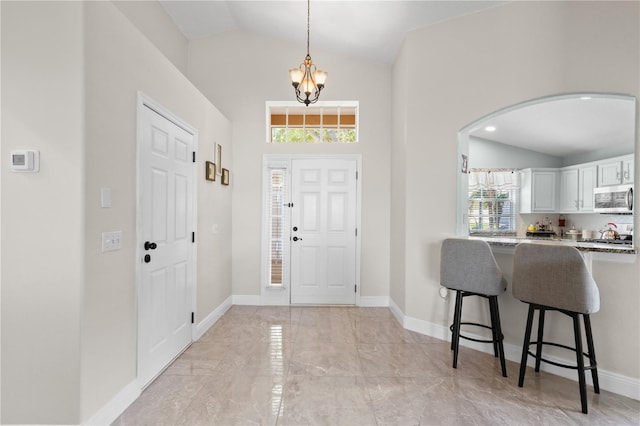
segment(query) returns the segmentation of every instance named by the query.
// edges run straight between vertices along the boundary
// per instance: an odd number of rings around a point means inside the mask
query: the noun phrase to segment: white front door
[[[292,163],[291,256],[291,303],[336,304],[355,304],[356,266],[356,187],[356,161],[345,159],[294,159]]]
[[[185,130],[144,105],[140,109],[139,150],[139,237],[140,269],[138,295],[138,383],[144,387],[192,342],[190,288],[193,284],[194,259],[192,242],[193,220],[194,165],[193,161],[194,135]]]

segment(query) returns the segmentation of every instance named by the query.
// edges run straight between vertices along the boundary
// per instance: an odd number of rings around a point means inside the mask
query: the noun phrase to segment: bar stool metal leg
[[[490,310],[491,327],[493,344],[494,354],[495,357],[499,357],[498,339],[495,307],[494,298],[493,296],[488,298]]]
[[[536,354],[535,369],[536,373],[540,371],[540,367],[542,356],[542,349],[544,328],[545,316],[546,311],[544,307],[539,307],[539,316],[537,337]]]
[[[579,313],[573,313],[572,316],[573,320],[575,340],[577,366],[582,410],[583,414],[587,414],[587,405],[586,386],[584,362],[584,356],[582,348],[582,339],[581,335]]]
[[[506,366],[503,342],[503,336],[501,328],[500,318],[498,304],[497,296],[493,296],[489,298],[490,309],[492,318],[492,328],[494,343],[494,348],[495,356],[500,358],[501,368],[503,377],[507,377]]]
[[[591,370],[594,392],[598,394],[600,393],[598,376],[597,369],[597,364],[594,345],[593,341],[592,332],[589,314],[584,314],[583,317],[585,327],[585,331],[588,349],[588,356],[590,360]]]
[[[523,387],[524,380],[526,369],[527,360],[529,343],[531,335],[532,322],[533,322],[534,309],[532,305],[529,306],[526,329],[525,334],[523,346],[519,377],[518,384],[519,387]]]
[[[454,313],[454,319],[452,340],[453,350],[453,368],[457,368],[457,364],[459,348],[460,331],[461,323],[461,313],[462,309],[463,295],[461,290],[456,290],[456,305]]]
[[[455,324],[456,318],[462,317],[459,314],[459,308],[458,299],[462,297],[460,293],[462,292],[460,290],[456,290],[456,297],[454,305],[454,307],[453,324],[451,325]],[[454,329],[452,328],[451,350],[453,351],[454,349],[455,340],[453,335]]]

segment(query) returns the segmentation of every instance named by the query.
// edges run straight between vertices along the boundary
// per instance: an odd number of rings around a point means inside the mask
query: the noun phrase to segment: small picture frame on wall
[[[215,181],[216,179],[216,164],[212,162],[208,161],[206,161],[205,166],[205,176],[206,180],[211,181]]]
[[[218,144],[216,146],[216,155],[217,173],[218,175],[222,175],[222,145]]]
[[[229,185],[230,173],[228,169],[224,169],[223,167],[222,172],[222,176],[221,181],[222,185]]]

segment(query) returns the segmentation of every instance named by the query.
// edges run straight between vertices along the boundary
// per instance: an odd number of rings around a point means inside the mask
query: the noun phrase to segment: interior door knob
[[[154,250],[157,248],[157,244],[154,242],[145,241],[144,246],[145,250]]]

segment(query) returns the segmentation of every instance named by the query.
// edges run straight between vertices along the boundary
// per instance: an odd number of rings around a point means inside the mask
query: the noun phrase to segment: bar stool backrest
[[[583,314],[589,314],[597,312],[600,307],[599,290],[581,254],[576,248],[568,246],[555,246],[538,244],[522,243],[515,247],[512,292],[514,297],[524,302],[531,303]]]
[[[441,285],[450,289],[467,291],[490,296],[496,296],[503,293],[507,287],[507,283],[496,261],[488,243],[480,240],[457,239],[452,238],[444,240],[441,250],[441,265],[440,274]]]

